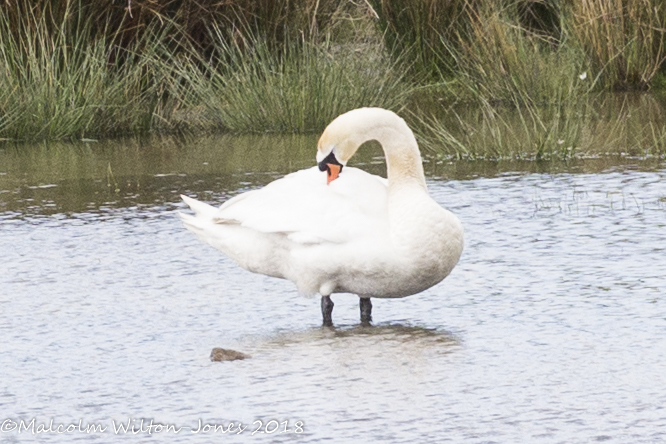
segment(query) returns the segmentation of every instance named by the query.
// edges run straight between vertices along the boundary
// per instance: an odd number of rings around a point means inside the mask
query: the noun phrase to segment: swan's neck
[[[384,151],[387,165],[387,173],[390,189],[411,185],[415,185],[425,189],[426,185],[421,156],[414,135],[405,124],[403,128],[397,128],[388,126],[377,128],[369,136],[380,143]]]

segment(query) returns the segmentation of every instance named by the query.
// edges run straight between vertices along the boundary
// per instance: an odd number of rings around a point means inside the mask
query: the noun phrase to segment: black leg
[[[321,301],[321,307],[323,319],[323,326],[333,326],[332,319],[332,313],[334,305],[333,301],[331,300],[330,296],[322,296]]]
[[[366,298],[360,297],[360,303],[361,323],[364,325],[369,325],[372,320],[371,311],[372,313],[372,306],[370,298]]]

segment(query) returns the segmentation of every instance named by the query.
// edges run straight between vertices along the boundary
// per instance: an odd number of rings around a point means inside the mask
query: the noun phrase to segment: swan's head
[[[342,125],[334,125],[340,118],[339,116],[326,128],[319,140],[318,145],[318,150],[316,158],[319,169],[327,172],[327,184],[329,184],[338,177],[343,168],[353,153],[347,156],[348,148],[348,138],[344,134],[345,127]]]
[[[372,139],[372,131],[379,126],[396,125],[398,121],[405,125],[403,121],[393,112],[379,108],[360,108],[340,115],[329,124],[320,137],[318,144],[317,160],[320,171],[327,171],[329,184],[338,177],[344,167],[362,143]]]

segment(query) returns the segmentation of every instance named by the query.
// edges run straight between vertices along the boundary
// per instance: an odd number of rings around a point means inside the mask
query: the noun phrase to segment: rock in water
[[[226,361],[243,360],[250,357],[250,356],[238,351],[233,350],[229,349],[217,348],[213,348],[210,355],[211,361]]]

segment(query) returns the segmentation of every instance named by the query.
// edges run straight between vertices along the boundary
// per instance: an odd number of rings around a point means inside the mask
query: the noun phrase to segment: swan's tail
[[[179,212],[179,215],[186,228],[196,234],[202,234],[207,224],[208,226],[217,211],[217,208],[181,194],[181,197],[196,214],[193,216]]]
[[[196,216],[201,216],[209,218],[212,218],[214,214],[217,210],[217,208],[205,203],[181,194],[181,197],[184,201],[196,214]]]

